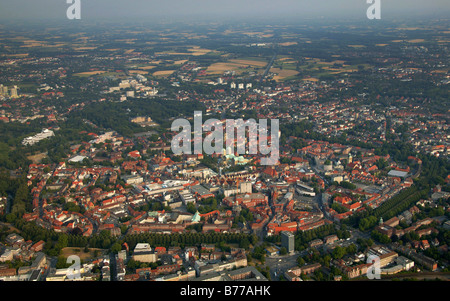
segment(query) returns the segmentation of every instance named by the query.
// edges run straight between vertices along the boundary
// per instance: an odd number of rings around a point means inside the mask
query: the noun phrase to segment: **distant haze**
[[[217,18],[275,18],[280,17],[303,18],[314,17],[337,18],[365,18],[368,5],[365,0],[81,0],[81,20],[108,19],[112,21],[119,19],[147,19],[160,17],[165,18],[179,18],[183,17],[211,19]],[[66,10],[70,5],[64,0],[0,0],[0,20],[33,20],[62,19],[66,18]],[[382,18],[394,18],[398,15],[405,16],[437,15],[448,16],[450,9],[449,0],[381,0],[381,6]]]

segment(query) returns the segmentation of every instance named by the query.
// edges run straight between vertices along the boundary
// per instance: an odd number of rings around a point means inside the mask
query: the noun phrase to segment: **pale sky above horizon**
[[[346,18],[351,17],[360,18],[365,17],[368,7],[367,0],[81,0],[81,18],[86,20],[105,19],[116,20],[114,19],[164,17],[169,18],[190,17],[194,16],[210,18],[218,17],[233,18],[239,17],[258,18],[284,16],[296,17],[323,17]],[[62,19],[66,18],[66,10],[71,5],[64,0],[0,0],[0,20],[31,20]],[[397,15],[406,16],[416,16],[438,14],[445,16],[450,10],[450,0],[380,0],[382,17],[392,18]]]

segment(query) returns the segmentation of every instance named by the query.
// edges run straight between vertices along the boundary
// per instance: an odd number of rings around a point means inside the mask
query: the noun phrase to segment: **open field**
[[[47,152],[42,152],[44,153],[40,153],[35,155],[28,156],[27,159],[31,160],[34,164],[37,164],[41,162],[42,160],[43,159],[47,157]]]
[[[209,74],[222,74],[223,72],[230,71],[234,71],[238,70],[241,65],[237,64],[222,62],[218,63],[215,63],[209,66],[206,71]]]
[[[83,248],[71,247],[67,247],[62,249],[61,256],[62,256],[66,258],[72,255],[75,255],[79,257],[83,261],[96,258],[94,256],[95,251],[98,251],[100,254],[104,251],[101,249],[89,248],[89,252],[85,253]]]
[[[188,51],[189,52],[185,52],[167,51],[157,52],[154,54],[159,55],[178,55],[195,56],[199,56],[204,55],[211,52],[217,52],[209,49],[200,48],[199,46],[192,46],[192,47],[187,49]]]
[[[358,65],[347,65],[344,60],[334,60],[330,62],[327,62],[320,59],[314,58],[306,58],[306,63],[298,67],[304,72],[308,73],[309,77],[314,78],[320,78],[321,76],[325,76],[336,75],[342,73],[349,73],[358,71]],[[371,66],[367,64],[360,64],[367,68],[371,68]],[[294,65],[283,66],[283,70],[284,68],[288,69],[293,66]]]
[[[88,50],[93,50],[99,48],[97,47],[77,47],[75,48],[72,49],[79,51]]]
[[[23,54],[1,54],[1,56],[9,57],[13,57],[18,58],[26,57],[30,54],[26,53],[21,53]]]
[[[271,68],[270,71],[277,74],[272,78],[277,81],[281,81],[289,77],[297,75],[299,73],[295,70],[283,69],[277,68]]]
[[[318,82],[319,80],[319,79],[311,77],[306,77],[308,78],[304,78],[301,80],[305,81]]]
[[[153,73],[153,76],[168,76],[175,72],[175,70],[163,70],[161,71],[157,71]]]
[[[215,63],[209,66],[206,71],[207,74],[221,74],[227,71],[234,71],[238,74],[241,74],[248,65],[239,64],[235,63],[227,62]]]
[[[6,227],[9,229],[6,231],[11,232],[15,232],[20,234],[21,232],[20,230],[11,225],[12,224],[0,222],[0,226],[5,227]]]
[[[291,66],[294,68],[297,66],[298,61],[296,59],[289,57],[284,57],[275,60],[274,65],[278,65],[282,64],[284,69],[287,66],[288,69],[290,65]]]
[[[418,30],[421,28],[417,27],[400,27],[396,29],[400,30]]]
[[[423,39],[414,39],[410,40],[407,40],[408,43],[420,43],[426,41]]]
[[[210,52],[212,52],[212,50],[208,49],[201,48],[197,46],[193,46],[193,47],[187,50],[193,54],[191,55],[197,56],[206,54]]]
[[[22,48],[41,47],[45,47],[54,48],[61,47],[67,45],[64,43],[51,43],[44,41],[39,41],[31,39],[26,39],[24,40],[19,38],[18,40],[19,40],[25,44],[20,46]]]
[[[157,66],[144,66],[142,67],[138,67],[138,69],[147,70],[149,70],[154,68]]]
[[[173,62],[175,63],[173,64],[177,65],[181,65],[188,61],[189,60],[178,60]]]
[[[247,66],[264,67],[268,64],[266,63],[268,62],[255,60],[245,59],[233,59],[229,61],[231,62],[242,65]]]
[[[148,74],[148,71],[138,70],[129,70],[128,72],[131,74]]]
[[[177,55],[182,56],[193,55],[192,53],[182,52],[172,52],[169,51],[165,52],[158,52],[154,54],[157,55]]]
[[[344,65],[345,61],[340,60],[336,60],[331,62],[326,62],[322,61],[318,62],[318,64],[327,65],[332,65],[336,64],[340,65]]]
[[[425,39],[411,39],[409,40],[393,40],[390,42],[399,43],[403,42],[414,43],[420,43],[425,42]]]
[[[89,76],[101,74],[108,72],[106,71],[90,71],[88,72],[83,72],[72,74],[75,76],[87,77]]]
[[[215,63],[209,66],[206,71],[209,74],[221,74],[227,71],[234,71],[239,74],[245,71],[246,68],[251,67],[259,69],[263,69],[267,65],[266,61],[247,59],[234,59],[224,62]]]
[[[289,46],[299,44],[296,42],[286,42],[282,43],[279,43],[280,46]]]

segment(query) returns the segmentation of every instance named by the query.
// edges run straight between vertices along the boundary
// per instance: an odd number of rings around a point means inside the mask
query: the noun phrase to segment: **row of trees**
[[[450,183],[445,182],[448,175],[450,168],[450,161],[444,158],[438,158],[434,156],[429,155],[425,155],[419,154],[418,156],[422,161],[422,169],[419,178],[415,180],[415,184],[421,189],[430,188],[436,185],[441,185],[443,190],[450,192]]]
[[[21,219],[16,219],[12,224],[20,231],[20,235],[26,240],[30,240],[35,242],[42,240],[46,243],[44,248],[44,252],[51,256],[59,256],[62,249],[68,247],[93,248],[107,249],[117,253],[122,247],[123,243],[127,243],[131,251],[138,242],[146,242],[153,246],[162,246],[167,248],[173,246],[185,247],[190,246],[198,246],[203,243],[210,244],[224,243],[227,244],[236,244],[247,248],[251,244],[255,244],[258,240],[257,236],[253,235],[238,233],[218,233],[214,232],[206,233],[194,233],[190,232],[182,233],[165,234],[157,233],[147,233],[126,235],[121,238],[111,236],[109,231],[103,231],[88,237],[80,235],[64,233],[58,233],[54,231],[40,227],[33,222],[27,222]],[[245,241],[245,246],[241,243]]]
[[[301,120],[303,121],[292,123],[286,123],[280,124],[280,130],[281,134],[280,143],[281,145],[285,145],[291,135],[292,137],[301,138],[294,141],[288,145],[295,150],[306,146],[306,143],[302,139],[310,139],[315,140],[326,141],[332,143],[338,143],[346,145],[351,145],[363,148],[369,149],[373,149],[376,147],[373,144],[353,139],[348,138],[346,132],[339,136],[331,136],[319,133],[314,131],[314,126],[312,122],[305,120]],[[380,153],[382,151],[377,151]]]
[[[29,188],[27,182],[26,176],[22,175],[20,178],[12,179],[6,182],[13,183],[14,186],[7,190],[11,191],[12,199],[12,203],[10,212],[6,216],[7,221],[12,221],[16,219],[21,217],[25,212],[29,212],[31,209],[31,197],[29,192]]]
[[[150,116],[153,120],[164,128],[170,128],[172,119],[179,116],[192,116],[195,110],[204,111],[204,107],[200,102],[192,101],[181,102],[173,100],[155,98],[153,99],[134,99],[124,102],[97,102],[87,105],[83,110],[72,113],[71,117],[84,118],[105,129],[111,129],[116,131],[120,134],[128,137],[136,133],[144,131],[142,127],[130,121],[132,118],[140,116]]]
[[[295,236],[295,249],[300,251],[308,248],[308,243],[313,240],[318,238],[322,239],[329,235],[336,234],[339,239],[345,239],[351,237],[350,233],[345,225],[341,226],[338,230],[334,224],[328,224],[311,230],[305,231],[299,231]]]
[[[298,231],[295,235],[295,250],[300,251],[304,250],[308,248],[308,243],[315,239],[322,239],[329,235],[336,234],[339,239],[345,239],[350,237],[351,235],[348,230],[346,225],[341,225],[341,229],[337,229],[334,224],[328,224],[310,230],[304,231]],[[272,243],[276,244],[281,242],[281,235],[274,235],[266,238],[265,240]]]
[[[426,197],[428,193],[428,190],[419,191],[416,186],[412,186],[406,189],[390,199],[384,202],[384,203],[374,210],[374,215],[377,217],[383,217],[384,221],[395,216],[406,210],[422,198]]]
[[[223,242],[227,244],[238,244],[244,240],[248,240],[251,244],[255,244],[258,240],[258,236],[240,233],[218,233],[214,232],[202,233],[192,233],[190,232],[186,233],[175,233],[171,234],[147,233],[127,235],[118,241],[121,243],[126,242],[131,249],[139,242],[146,242],[151,245],[162,246],[167,248],[173,246],[185,247],[188,246],[197,246],[203,243],[212,244]]]
[[[365,206],[365,210],[356,213],[342,221],[342,223],[356,227],[363,231],[367,231],[373,229],[377,225],[381,218],[387,220],[401,213],[409,208],[419,200],[427,195],[427,191],[425,190],[420,191],[414,186],[409,187],[388,200],[375,209]]]
[[[261,264],[265,264],[266,251],[266,247],[267,247],[266,243],[264,243],[260,245],[254,247],[253,251],[249,254],[248,254],[247,258],[248,262],[252,262],[254,258],[255,259],[261,262]]]

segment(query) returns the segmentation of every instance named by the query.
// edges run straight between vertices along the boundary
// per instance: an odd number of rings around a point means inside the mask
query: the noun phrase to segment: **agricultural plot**
[[[89,71],[87,72],[82,72],[73,74],[74,76],[87,77],[95,75],[102,74],[106,73],[108,71]]]
[[[267,63],[266,61],[249,59],[232,59],[225,62],[220,62],[212,64],[206,69],[206,73],[211,75],[212,74],[222,74],[227,71],[234,71],[238,74],[241,74],[249,69],[253,72],[255,68],[261,75]]]
[[[157,71],[153,73],[153,76],[160,76],[165,77],[170,75],[174,73],[176,71],[174,70],[160,70],[162,71]]]
[[[271,72],[275,73],[277,75],[274,75],[273,79],[277,81],[281,81],[293,76],[297,75],[299,72],[295,70],[284,69],[276,68],[271,68],[270,71]]]

